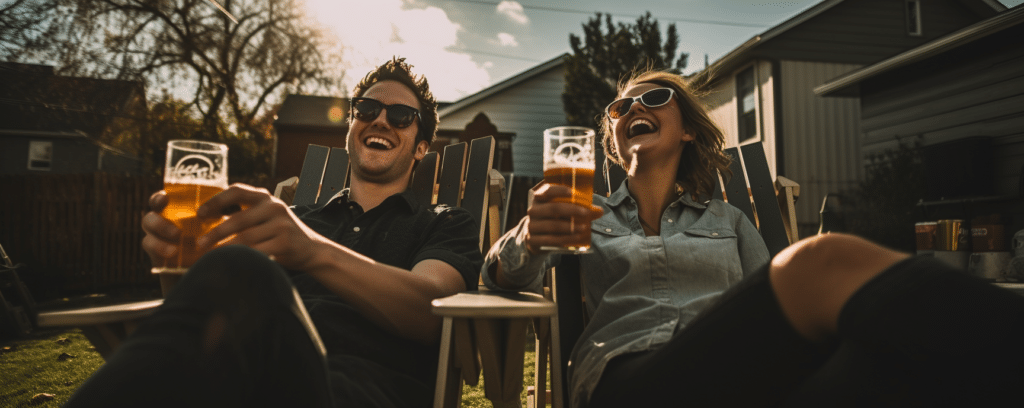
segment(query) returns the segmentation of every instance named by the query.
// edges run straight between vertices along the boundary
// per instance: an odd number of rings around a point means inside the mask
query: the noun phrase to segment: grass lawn
[[[91,349],[91,343],[76,329],[37,331],[29,338],[3,342],[0,346],[0,407],[58,407],[64,404],[71,395],[103,362],[99,354]],[[53,397],[42,396],[38,394],[48,394]]]
[[[38,330],[29,338],[0,342],[0,407],[58,407],[64,404],[76,389],[103,364],[103,360],[98,353],[91,349],[91,345],[78,329]],[[484,408],[493,406],[484,396],[482,380],[476,387],[464,386],[462,406],[468,408]],[[524,390],[521,395],[524,408],[526,404],[525,387],[533,384],[535,359],[533,351],[527,351],[524,372]],[[39,395],[48,393],[51,397]]]

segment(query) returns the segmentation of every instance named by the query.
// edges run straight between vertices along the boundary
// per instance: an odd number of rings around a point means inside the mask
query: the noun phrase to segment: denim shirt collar
[[[617,207],[624,203],[627,198],[635,199],[632,198],[628,189],[628,179],[624,179],[616,191],[610,195],[605,202],[610,207]],[[701,210],[708,208],[707,202],[701,203],[693,200],[690,195],[683,193],[672,203],[677,203]]]

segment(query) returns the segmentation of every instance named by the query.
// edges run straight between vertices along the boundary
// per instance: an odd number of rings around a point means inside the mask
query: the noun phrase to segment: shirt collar
[[[624,200],[630,196],[627,185],[629,179],[624,179],[618,189],[607,198],[606,202],[611,208],[622,204]],[[707,202],[701,203],[693,200],[690,195],[684,193],[676,200],[673,202],[699,209],[707,209]]]
[[[405,208],[411,212],[415,212],[419,210],[421,204],[414,196],[410,189],[408,189],[400,193],[391,196],[384,200],[381,205],[390,201],[396,201],[404,204]],[[333,196],[323,208],[332,207],[338,205],[346,204],[350,202],[349,196],[351,192],[349,188],[345,188]]]

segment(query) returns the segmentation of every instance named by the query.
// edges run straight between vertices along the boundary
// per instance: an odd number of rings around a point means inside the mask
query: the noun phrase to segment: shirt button
[[[358,227],[354,227],[353,230],[355,232],[359,232],[360,230],[361,229],[357,226]]]
[[[715,236],[717,236],[720,235],[716,232],[714,232],[710,235]]]
[[[669,224],[670,223],[672,223],[675,221],[672,219],[668,219]]]
[[[606,227],[605,232],[609,232],[608,233],[612,232],[612,229],[608,228],[607,229]]]

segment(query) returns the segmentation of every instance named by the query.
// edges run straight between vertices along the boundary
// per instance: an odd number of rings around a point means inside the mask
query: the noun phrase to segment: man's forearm
[[[380,263],[333,242],[322,242],[305,272],[360,311],[367,318],[390,332],[428,344],[435,344],[439,338],[441,319],[430,312],[430,302],[434,299],[452,295],[466,289],[461,274],[448,264],[437,260],[426,260],[415,265],[411,271]]]

